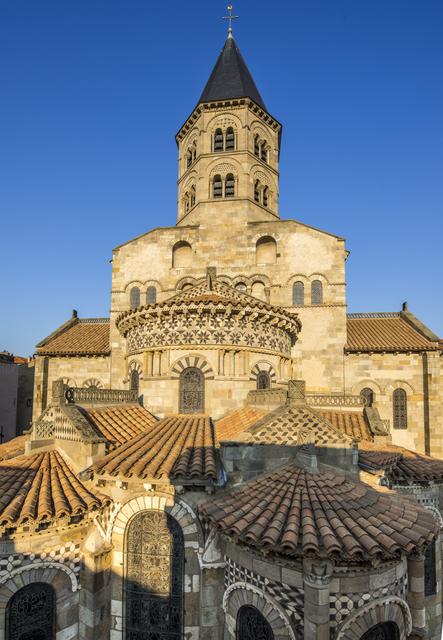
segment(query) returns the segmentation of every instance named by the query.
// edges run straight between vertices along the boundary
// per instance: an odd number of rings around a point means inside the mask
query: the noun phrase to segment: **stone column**
[[[322,560],[310,559],[305,559],[303,563],[304,607],[304,636],[305,640],[329,640],[330,636],[330,624],[329,620],[330,610],[329,602],[330,592],[330,583],[332,578],[333,566],[331,562]]]
[[[426,628],[425,603],[424,596],[424,554],[417,554],[408,557],[408,603],[411,612],[413,632],[415,632],[419,635],[423,635]]]

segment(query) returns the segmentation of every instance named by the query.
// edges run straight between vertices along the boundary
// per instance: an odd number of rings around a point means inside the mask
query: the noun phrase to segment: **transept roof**
[[[37,355],[108,355],[110,352],[110,345],[109,336],[110,326],[109,319],[103,318],[96,318],[80,319],[76,317],[63,325],[44,340],[37,345]]]
[[[310,473],[301,469],[295,464],[289,464],[273,473],[248,482],[238,489],[211,500],[200,507],[201,515],[220,531],[240,542],[262,550],[300,558],[310,554],[325,557],[356,561],[398,557],[402,553],[409,553],[431,541],[438,534],[438,525],[431,512],[388,490],[375,490],[360,482],[354,482],[337,473],[328,472]]]
[[[438,350],[438,343],[430,340],[410,324],[401,313],[363,313],[361,314],[349,314],[347,320],[347,344],[344,351],[351,352],[372,351],[376,352],[397,351],[411,351]]]
[[[232,36],[227,38],[223,48],[219,56],[208,81],[199,99],[199,103],[249,97],[259,106],[263,109],[267,110],[262,97],[259,92],[234,38]]]

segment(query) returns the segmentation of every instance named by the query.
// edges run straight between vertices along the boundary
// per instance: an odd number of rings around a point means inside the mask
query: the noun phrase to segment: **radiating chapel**
[[[176,226],[155,228],[116,247],[112,253],[112,287],[109,318],[71,317],[37,345],[33,422],[29,432],[0,446],[0,640],[436,640],[441,638],[443,454],[442,431],[443,343],[404,306],[397,312],[346,314],[346,264],[349,254],[342,237],[279,214],[279,166],[282,126],[266,105],[229,29],[223,49],[196,105],[178,131],[178,210]]]

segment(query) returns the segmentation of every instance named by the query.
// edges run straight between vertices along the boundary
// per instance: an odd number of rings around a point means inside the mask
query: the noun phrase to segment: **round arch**
[[[405,638],[411,633],[412,627],[412,619],[409,607],[405,601],[398,597],[392,596],[372,601],[366,606],[357,610],[345,619],[343,623],[337,628],[335,640],[360,640],[363,635],[374,627],[374,621],[381,622],[390,622],[395,624],[398,628],[400,638]]]
[[[189,354],[181,357],[172,364],[171,367],[170,375],[172,379],[178,379],[184,369],[192,367],[195,368],[200,369],[203,375],[205,380],[210,380],[214,379],[214,373],[211,366],[204,357],[198,354]]]

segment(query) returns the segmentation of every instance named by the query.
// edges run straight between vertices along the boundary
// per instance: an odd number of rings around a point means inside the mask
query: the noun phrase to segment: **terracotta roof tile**
[[[7,460],[18,456],[24,454],[26,441],[30,438],[28,435],[21,435],[10,440],[4,443],[0,444],[0,461]]]
[[[413,452],[405,448],[390,444],[383,445],[366,442],[362,442],[359,446],[359,462],[365,468],[375,470],[383,469],[385,474],[392,484],[427,484],[431,482],[443,483],[443,460]]]
[[[60,453],[53,451],[37,453],[29,456],[22,456],[0,463],[0,484],[2,488],[0,496],[0,528],[6,528],[24,525],[29,522],[49,522],[55,519],[83,514],[97,509],[111,501],[107,498],[90,492],[69,467]]]
[[[150,427],[158,421],[150,412],[140,405],[119,405],[117,406],[109,406],[87,410],[83,409],[85,415],[93,425],[95,429],[113,445],[117,446],[126,442],[135,436],[144,432]]]
[[[398,314],[392,313],[384,314],[349,314],[347,320],[347,340],[346,351],[400,351],[433,350],[438,348],[436,343],[429,340],[415,329]]]
[[[410,501],[391,492],[376,490],[362,483],[355,483],[338,474],[330,472],[308,473],[294,464],[290,464],[271,474],[252,481],[235,490],[214,499],[200,507],[202,517],[227,535],[256,548],[288,556],[303,557],[308,554],[352,560],[369,560],[375,558],[393,558],[429,543],[438,534],[438,524],[431,512]]]
[[[217,475],[214,438],[209,417],[201,415],[177,415],[168,417],[148,426],[144,432],[136,436],[104,457],[92,467],[99,474],[131,478],[151,478],[156,479],[165,478],[203,481],[216,481]]]
[[[263,418],[268,412],[250,407],[243,407],[218,420],[215,424],[215,428],[216,436],[218,441],[234,439],[236,435],[246,430],[259,420]]]
[[[36,348],[39,355],[107,355],[110,351],[109,333],[110,327],[109,321],[105,319],[85,319],[83,320],[78,320],[59,333],[56,333]]]
[[[336,429],[356,440],[372,440],[373,437],[369,429],[364,416],[362,412],[323,410],[315,410]]]

